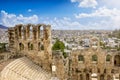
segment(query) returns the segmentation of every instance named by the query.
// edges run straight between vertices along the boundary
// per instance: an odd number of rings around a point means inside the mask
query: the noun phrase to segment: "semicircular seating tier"
[[[32,61],[25,57],[23,57],[18,59],[17,59],[10,63],[2,70],[1,75],[1,79],[0,80],[50,80],[51,76],[51,74],[44,70],[40,67],[32,62]]]

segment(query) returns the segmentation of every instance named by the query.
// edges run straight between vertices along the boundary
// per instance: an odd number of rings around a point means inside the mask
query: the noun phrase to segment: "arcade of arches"
[[[84,50],[76,50],[72,51],[71,56],[72,57],[71,60],[71,68],[72,80],[120,80],[120,53],[118,52],[114,53],[110,53],[110,54],[106,52],[101,49],[95,50],[91,48],[90,49]],[[81,62],[82,61],[84,62]]]
[[[17,25],[14,27],[8,29],[9,39],[9,43],[11,52],[13,52],[17,54],[24,55],[30,58],[31,59],[36,58],[34,57],[39,57],[36,59],[40,60],[38,61],[34,59],[34,62],[37,64],[41,64],[42,62],[42,67],[43,65],[45,69],[50,70],[51,70],[49,66],[48,65],[52,64],[50,63],[51,61],[51,54],[52,56],[51,49],[51,26],[49,25],[41,24],[33,25],[35,24],[30,24],[24,25],[20,24],[18,25]]]

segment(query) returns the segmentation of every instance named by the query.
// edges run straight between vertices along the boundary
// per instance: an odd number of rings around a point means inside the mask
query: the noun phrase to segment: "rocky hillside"
[[[6,30],[7,32],[8,27],[4,26],[0,24],[0,38],[2,34],[3,36]]]
[[[0,24],[0,29],[7,29],[9,28]]]

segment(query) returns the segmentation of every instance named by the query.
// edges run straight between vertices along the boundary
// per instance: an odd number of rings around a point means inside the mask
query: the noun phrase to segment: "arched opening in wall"
[[[44,50],[44,47],[43,42],[40,47],[41,50]]]
[[[84,75],[80,74],[80,80],[83,80],[83,76]]]
[[[42,25],[40,28],[40,37],[43,41],[44,34],[42,33],[44,33],[44,29]]]
[[[86,80],[90,80],[90,78],[89,74],[86,74]]]
[[[107,75],[107,80],[113,80],[111,76],[109,75]]]
[[[37,32],[35,27],[33,27],[33,37],[35,41],[36,39],[36,34]]]
[[[97,78],[97,74],[96,73],[92,73],[91,76],[91,80],[99,80]]]
[[[83,63],[84,61],[84,56],[83,55],[79,55],[78,58],[79,63]]]
[[[31,50],[35,49],[34,48],[33,44],[31,44]]]
[[[18,26],[19,33],[19,37],[21,40],[22,36],[22,28],[21,30],[22,26]]]
[[[29,39],[32,39],[33,37],[33,29],[32,24],[29,28],[30,32],[28,33],[30,34]]]
[[[21,26],[21,38],[24,39],[24,26]]]
[[[114,66],[120,67],[120,55],[115,55],[114,60]]]
[[[102,75],[104,74],[100,75],[100,80],[104,80],[104,75]]]
[[[92,55],[92,62],[95,63],[96,63],[98,59],[97,55]]]
[[[104,71],[105,74],[107,72],[105,68]]]
[[[28,44],[28,50],[31,50],[30,41]]]
[[[21,43],[19,43],[19,48],[20,52],[22,50],[24,50],[24,45]]]
[[[38,46],[38,51],[42,50],[41,49],[41,43],[39,41]]]
[[[29,41],[28,46],[28,50],[33,50],[34,48],[33,43],[32,45]]]
[[[97,68],[97,72],[100,73],[100,68]]]
[[[114,73],[114,69],[112,69],[111,71],[112,75]]]
[[[46,27],[44,31],[45,39],[46,40],[47,40],[49,36],[48,35],[48,29]]]
[[[112,57],[108,54],[106,57],[106,62],[110,62],[111,58]]]

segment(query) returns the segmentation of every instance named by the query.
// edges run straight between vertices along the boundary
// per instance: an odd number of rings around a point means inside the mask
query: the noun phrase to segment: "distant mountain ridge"
[[[0,24],[0,29],[7,29],[9,28]]]

